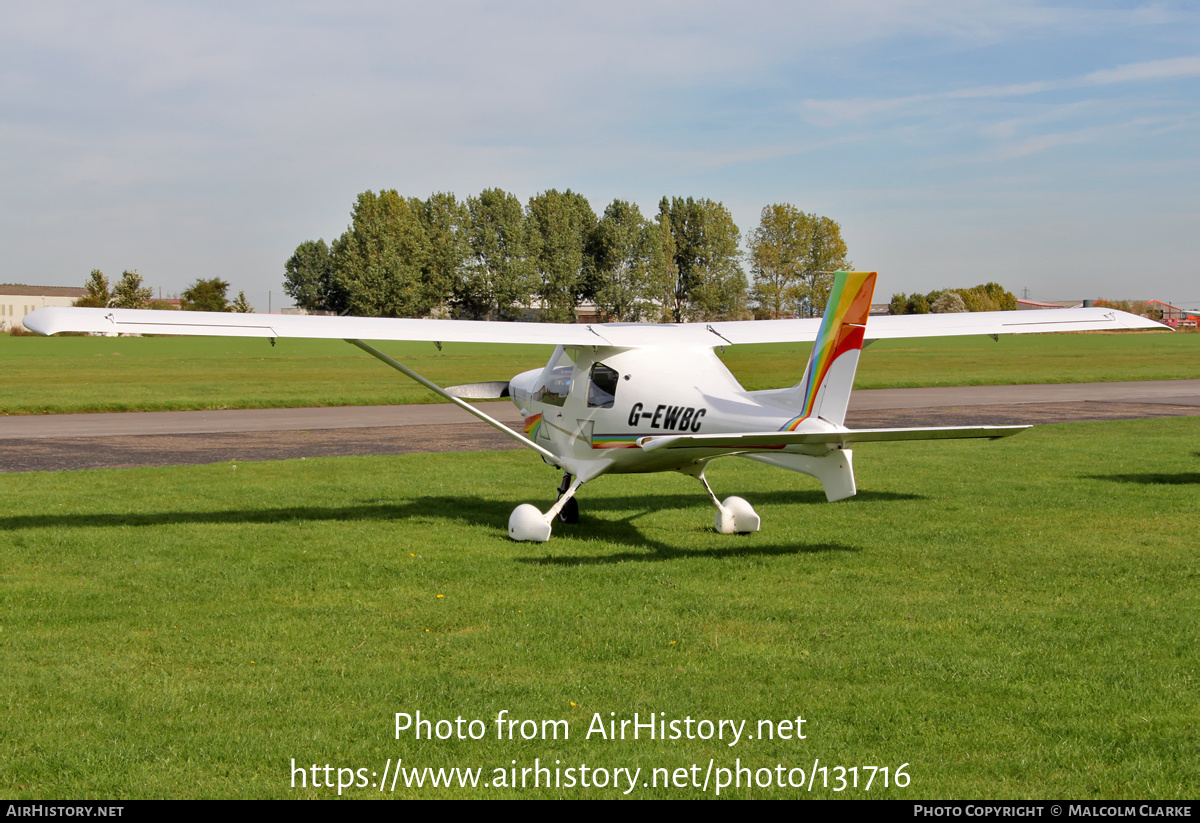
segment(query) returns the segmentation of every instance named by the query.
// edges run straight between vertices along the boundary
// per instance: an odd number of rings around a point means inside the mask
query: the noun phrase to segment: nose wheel
[[[544,514],[531,504],[522,504],[513,511],[508,524],[510,538],[517,541],[538,542],[547,542],[551,535],[551,525],[557,517],[564,523],[578,523],[578,504],[574,496],[583,481],[565,474],[559,489],[559,500]]]

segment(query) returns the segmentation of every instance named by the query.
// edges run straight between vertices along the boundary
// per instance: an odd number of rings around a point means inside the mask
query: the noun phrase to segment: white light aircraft
[[[677,471],[699,479],[716,505],[715,529],[723,534],[758,531],[761,520],[749,503],[740,497],[717,498],[705,477],[706,464],[717,457],[736,456],[816,477],[830,502],[856,494],[851,445],[865,442],[1010,436],[1027,426],[848,429],[843,425],[861,349],[865,342],[893,338],[1163,327],[1147,319],[1106,308],[887,316],[867,320],[876,277],[875,272],[838,272],[824,318],[673,324],[548,324],[419,319],[329,317],[49,307],[35,311],[23,320],[28,329],[47,335],[63,331],[347,340],[519,441],[563,473],[557,502],[544,513],[530,503],[518,506],[509,518],[509,534],[515,541],[548,541],[556,517],[569,524],[578,520],[577,490],[585,483],[605,474]],[[389,340],[557,345],[547,365],[504,381],[443,389],[362,341]],[[713,351],[731,344],[815,341],[810,358],[796,386],[746,392]],[[462,399],[511,397],[525,420],[523,433],[506,426]]]

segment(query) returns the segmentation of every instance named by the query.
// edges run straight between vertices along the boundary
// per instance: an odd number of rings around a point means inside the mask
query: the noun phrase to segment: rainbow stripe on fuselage
[[[530,440],[536,439],[540,427],[542,423],[543,414],[539,413],[524,419],[524,431]]]

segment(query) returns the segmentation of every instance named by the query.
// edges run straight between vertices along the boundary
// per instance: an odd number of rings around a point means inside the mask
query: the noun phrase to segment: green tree
[[[85,283],[86,294],[74,301],[73,306],[100,308],[107,307],[111,296],[108,280],[99,269],[93,269]]]
[[[230,304],[230,311],[237,313],[252,313],[255,311],[253,306],[249,304],[247,299],[244,294],[244,291],[239,291],[237,298]]]
[[[799,295],[802,306],[806,306],[811,316],[820,316],[824,314],[833,280],[833,275],[836,271],[853,269],[853,265],[847,258],[847,247],[842,237],[839,224],[828,217],[809,214],[809,253],[801,277]]]
[[[394,190],[385,190],[378,194],[368,191],[359,195],[353,210],[351,226],[332,244],[333,278],[326,301],[330,309],[362,316],[419,317],[427,315],[440,300],[423,277],[428,268],[429,244],[419,218],[409,203]]]
[[[666,258],[662,251],[659,226],[645,219],[636,205],[615,199],[607,208],[588,239],[586,266],[591,276],[590,290],[600,311],[606,316],[619,321],[636,322],[645,318],[657,319],[658,310],[656,300],[662,293],[665,281]]]
[[[457,314],[472,319],[514,320],[519,318],[523,309],[531,305],[537,282],[529,256],[529,246],[524,211],[520,201],[515,195],[494,187],[467,199],[468,217],[467,237],[469,257],[454,285],[453,298]]]
[[[1016,309],[1016,296],[995,282],[991,282],[967,289],[958,289],[969,311],[1008,311]]]
[[[729,212],[722,204],[706,199],[674,198],[669,201],[664,197],[660,203],[659,219],[669,223],[675,248],[674,258],[675,268],[673,281],[664,295],[664,304],[669,308],[672,321],[723,319],[735,319],[745,316],[747,282],[740,264],[740,233]]]
[[[218,278],[199,279],[190,287],[181,293],[181,309],[191,311],[227,312],[231,309],[225,296],[230,283]]]
[[[759,227],[752,232],[749,241],[751,268],[755,278],[752,294],[762,316],[776,316],[798,312],[810,316],[823,314],[835,271],[850,269],[852,264],[846,259],[847,249],[838,224],[829,218],[814,214],[804,213],[791,204],[777,204],[763,208]]]
[[[696,224],[699,219],[692,197],[685,200],[677,197],[669,199],[665,196],[660,200],[658,222],[669,229],[673,248],[674,278],[666,284],[661,300],[664,310],[664,319],[670,322],[683,322],[688,306],[690,293],[696,280],[693,247],[701,242],[701,236]]]
[[[653,224],[655,239],[653,250],[654,258],[651,270],[652,287],[657,307],[657,321],[667,323],[674,321],[674,291],[679,279],[678,267],[676,261],[677,247],[673,233],[669,213],[662,213],[660,203],[660,211]]]
[[[410,199],[409,204],[420,221],[428,242],[429,252],[423,265],[422,280],[437,314],[444,315],[448,312],[447,302],[451,300],[456,286],[463,276],[470,254],[469,233],[470,213],[467,203],[457,201],[453,193],[435,193],[425,200]]]
[[[127,270],[123,272],[121,280],[115,285],[109,304],[110,306],[119,308],[140,309],[148,308],[153,295],[153,290],[149,287],[142,287],[142,277],[135,271]]]
[[[775,318],[795,313],[800,299],[800,285],[812,249],[810,217],[791,204],[777,204],[762,208],[759,226],[751,232],[748,241],[749,257],[754,280],[750,296],[759,307],[760,317]]]
[[[297,306],[311,312],[327,309],[326,300],[330,290],[333,270],[331,253],[322,238],[317,241],[305,241],[298,246],[294,253],[285,264],[284,291],[296,301]]]
[[[585,197],[569,190],[562,193],[552,189],[530,198],[527,217],[530,257],[541,282],[539,292],[543,306],[542,319],[548,322],[575,322],[575,307],[587,293],[587,280],[584,275],[584,246],[597,221],[594,213]]]
[[[962,297],[957,291],[951,290],[945,290],[930,304],[930,313],[962,313],[968,311],[966,304]]]

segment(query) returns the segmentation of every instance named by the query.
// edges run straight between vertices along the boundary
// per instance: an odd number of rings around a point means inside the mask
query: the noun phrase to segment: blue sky
[[[880,292],[917,291],[995,280],[1036,300],[1093,297],[1160,299],[1200,307],[1200,10],[1182,3],[764,2],[551,3],[513,2],[18,3],[0,0],[0,282],[80,286],[93,267],[114,277],[132,267],[165,293],[176,293],[201,277],[221,276],[263,310],[283,304],[283,263],[302,240],[340,235],[357,192],[391,187],[414,197],[447,190],[463,197],[497,185],[526,198],[551,187],[587,195],[598,214],[614,198],[634,200],[650,215],[662,195],[707,197],[726,203],[745,236],[768,203],[788,202],[839,221],[856,267],[881,271]]]

